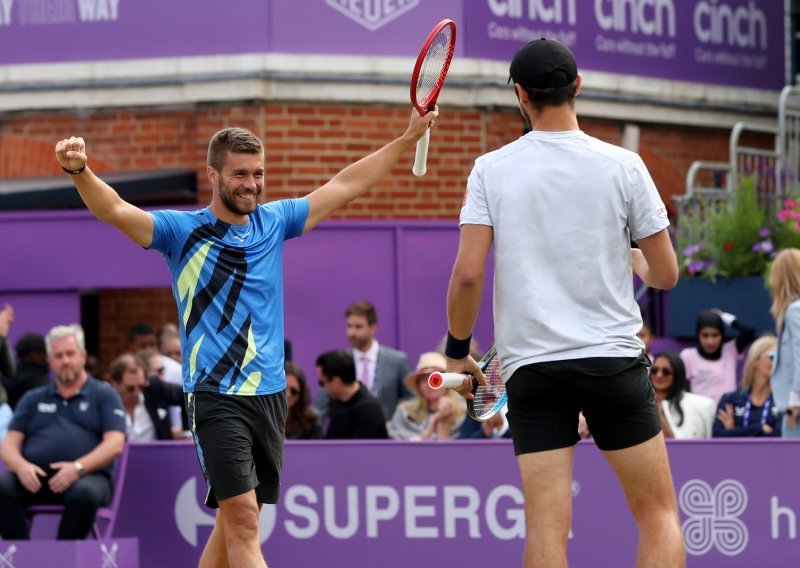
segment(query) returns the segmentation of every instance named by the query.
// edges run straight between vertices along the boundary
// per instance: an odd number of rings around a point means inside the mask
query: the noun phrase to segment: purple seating
[[[117,460],[114,476],[112,499],[108,506],[100,508],[97,513],[91,532],[95,540],[106,540],[112,537],[123,489],[126,474],[129,446],[127,442]],[[62,515],[65,508],[61,505],[33,505],[26,508],[26,514],[30,524],[36,515]],[[100,522],[103,526],[101,531]]]

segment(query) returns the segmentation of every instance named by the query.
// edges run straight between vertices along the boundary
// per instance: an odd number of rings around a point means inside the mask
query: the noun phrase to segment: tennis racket
[[[474,377],[472,392],[474,399],[467,399],[467,410],[469,415],[476,420],[485,421],[497,414],[506,405],[508,398],[505,385],[500,375],[500,362],[496,352],[496,348],[492,347],[478,363],[481,370],[485,375],[487,384],[482,386]],[[449,388],[459,388],[467,375],[459,373],[433,372],[429,377],[428,384],[432,389]]]
[[[421,116],[433,110],[448,71],[454,52],[456,36],[456,26],[452,20],[446,19],[439,22],[427,38],[418,56],[412,75],[410,92],[412,104]],[[415,176],[423,176],[426,172],[428,150],[430,135],[430,128],[417,143],[415,160],[412,171]]]

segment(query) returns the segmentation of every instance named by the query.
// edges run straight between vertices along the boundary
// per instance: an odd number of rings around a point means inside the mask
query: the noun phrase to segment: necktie
[[[361,382],[366,386],[368,390],[371,390],[370,364],[369,360],[366,356],[362,356],[361,361],[362,366],[361,371]]]

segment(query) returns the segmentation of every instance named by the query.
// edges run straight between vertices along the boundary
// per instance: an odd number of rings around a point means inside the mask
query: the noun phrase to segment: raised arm
[[[303,232],[309,231],[339,208],[365,193],[382,178],[388,174],[405,152],[415,145],[417,141],[435,121],[438,115],[438,107],[422,117],[413,109],[408,127],[403,135],[380,149],[344,169],[328,182],[309,195],[309,213]]]
[[[150,247],[153,237],[153,221],[149,214],[123,200],[114,189],[95,175],[88,166],[84,138],[73,137],[58,142],[55,149],[56,157],[61,167],[72,172],[81,172],[70,175],[82,199],[91,212],[100,220],[116,227],[140,246]]]

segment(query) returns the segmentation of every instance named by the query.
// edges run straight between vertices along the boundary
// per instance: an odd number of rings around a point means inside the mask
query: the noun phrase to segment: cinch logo
[[[759,10],[753,1],[748,2],[747,6],[732,7],[725,3],[718,4],[714,1],[701,1],[695,6],[693,17],[693,23],[696,36],[701,42],[719,45],[725,44],[736,47],[766,49],[768,34],[766,16],[763,11]]]
[[[324,0],[327,4],[370,31],[374,31],[416,7],[420,0]]]
[[[662,36],[666,33],[670,37],[676,37],[676,12],[673,0],[594,0],[594,11],[596,20],[601,29],[605,31],[627,32],[649,36]]]
[[[714,489],[706,481],[695,479],[684,484],[679,493],[679,504],[681,509],[688,518],[683,524],[683,533],[687,553],[694,555],[703,555],[713,547],[726,556],[736,556],[746,548],[748,541],[748,532],[744,523],[738,518],[747,507],[748,501],[747,491],[741,483],[732,479],[723,480]]]

